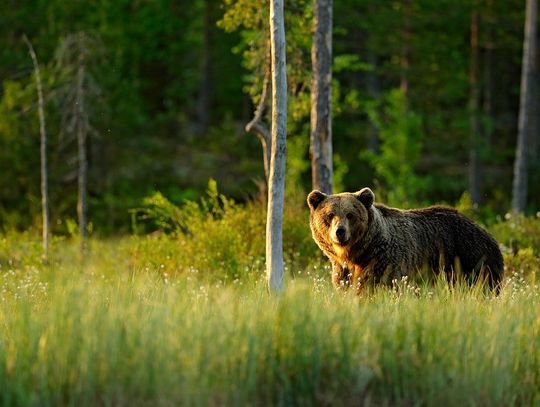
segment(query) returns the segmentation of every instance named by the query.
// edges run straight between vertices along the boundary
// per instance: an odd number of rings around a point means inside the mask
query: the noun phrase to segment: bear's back
[[[455,262],[457,258],[463,271],[468,276],[482,263],[488,267],[490,272],[490,283],[494,285],[498,284],[502,277],[504,266],[502,257],[497,242],[489,233],[453,208],[442,206],[432,206],[424,208],[408,210],[403,210],[377,205],[377,208],[398,237],[403,230],[402,226],[406,225],[411,232],[411,236],[429,259],[430,264],[435,267],[441,254],[445,261],[445,269],[455,268]]]

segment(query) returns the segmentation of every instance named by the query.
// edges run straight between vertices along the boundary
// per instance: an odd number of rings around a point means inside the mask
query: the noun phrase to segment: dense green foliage
[[[129,210],[139,206],[144,198],[160,191],[175,203],[201,195],[209,178],[216,179],[227,195],[243,200],[258,193],[254,179],[263,179],[260,145],[254,136],[244,134],[243,127],[250,119],[260,93],[267,52],[267,3],[260,0],[134,1],[8,1],[0,6],[0,224],[3,229],[38,225],[39,207],[38,121],[31,62],[21,36],[25,32],[36,48],[44,77],[49,145],[52,220],[56,233],[68,233],[69,220],[75,218],[76,182],[75,143],[68,137],[62,119],[64,81],[58,51],[73,32],[85,31],[101,45],[94,53],[91,75],[100,94],[92,101],[90,122],[95,130],[89,140],[89,215],[95,231],[103,234],[129,230]],[[508,208],[516,132],[524,1],[486,2],[452,1],[347,0],[334,4],[334,146],[339,189],[356,190],[365,185],[378,186],[381,196],[400,206],[439,201],[455,203],[466,189],[469,136],[469,29],[472,4],[480,11],[480,56],[481,124],[482,198],[490,213],[504,213]],[[290,100],[288,188],[309,190],[308,144],[312,2],[303,0],[287,1],[286,20]],[[538,160],[531,161],[530,208],[538,207]],[[404,109],[392,105],[398,87],[405,91]],[[533,136],[530,151],[534,160],[540,143]],[[393,152],[387,148],[395,142],[401,147]]]

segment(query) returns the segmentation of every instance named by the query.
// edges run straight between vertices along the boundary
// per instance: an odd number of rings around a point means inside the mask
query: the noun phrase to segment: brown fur
[[[392,279],[415,274],[426,268],[436,273],[443,270],[450,280],[458,270],[471,282],[484,277],[492,288],[498,287],[503,275],[503,259],[497,243],[487,232],[453,209],[439,206],[410,210],[401,210],[374,203],[374,194],[368,187],[358,192],[328,195],[312,190],[307,199],[310,210],[310,224],[314,240],[331,262],[333,267],[333,282],[336,287],[349,287],[353,281],[359,290],[367,281],[388,282]]]

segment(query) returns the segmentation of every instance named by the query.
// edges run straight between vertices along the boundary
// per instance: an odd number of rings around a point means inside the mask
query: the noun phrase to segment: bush
[[[244,205],[240,205],[220,194],[214,181],[210,180],[207,195],[198,202],[188,201],[178,207],[158,192],[144,201],[144,206],[134,211],[134,230],[155,230],[153,235],[138,238],[131,258],[135,266],[144,267],[156,267],[155,260],[149,258],[144,260],[138,259],[136,253],[147,253],[149,246],[154,246],[166,252],[171,261],[170,273],[189,273],[214,279],[234,280],[239,278],[248,279],[261,276],[264,271],[266,204],[261,201],[251,201]],[[284,216],[284,255],[287,271],[296,272],[319,262],[321,257],[309,231],[308,213],[305,207],[298,204],[300,197],[288,199]]]
[[[513,215],[507,214],[504,220],[500,220],[491,226],[490,230],[501,245],[506,267],[506,273],[507,277],[518,275],[523,276],[531,281],[535,281],[537,272],[540,268],[540,218],[536,217],[526,217],[522,215]]]
[[[534,255],[540,255],[540,217],[527,217],[523,215],[507,214],[504,220],[500,220],[490,228],[497,240],[502,244],[516,254],[519,249],[528,248],[532,248]]]

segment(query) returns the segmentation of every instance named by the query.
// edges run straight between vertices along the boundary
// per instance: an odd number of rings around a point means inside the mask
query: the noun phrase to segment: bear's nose
[[[345,237],[346,229],[343,227],[341,226],[336,229],[336,237],[341,240]]]

